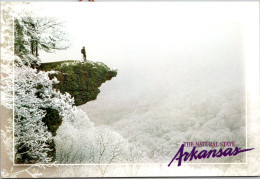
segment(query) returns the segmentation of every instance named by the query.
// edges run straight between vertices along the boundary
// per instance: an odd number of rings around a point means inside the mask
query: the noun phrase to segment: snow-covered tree
[[[94,134],[94,140],[92,141],[92,145],[89,146],[90,158],[89,160],[94,163],[99,164],[110,164],[110,163],[126,161],[125,159],[127,159],[125,157],[128,151],[129,145],[127,141],[120,134],[106,126],[100,126],[102,127],[97,127]]]
[[[93,123],[89,120],[86,113],[76,108],[74,108],[70,111],[70,115],[64,117],[62,126],[58,130],[55,140],[57,151],[57,159],[58,163],[85,163],[106,164],[110,164],[110,163],[126,161],[126,157],[128,153],[129,147],[128,143],[120,134],[113,130],[106,127],[94,127]]]
[[[125,139],[117,132],[105,126],[100,126],[102,127],[97,127],[92,142],[92,144],[88,146],[87,151],[89,154],[89,161],[92,163],[99,164],[98,167],[102,177],[103,176],[104,176],[108,169],[111,164],[116,163],[127,163],[126,157],[129,155],[129,145],[126,139]]]
[[[53,71],[47,72],[35,69],[35,65],[40,65],[39,50],[43,50],[47,52],[52,52],[55,50],[67,49],[68,45],[65,34],[60,27],[62,25],[55,19],[30,16],[22,16],[15,19],[15,53],[16,57],[15,62],[15,107],[14,111],[15,117],[15,163],[48,163],[56,160],[60,163],[78,163],[89,162],[102,164],[103,163],[112,163],[126,160],[129,151],[128,142],[119,134],[112,129],[104,128],[95,128],[85,113],[74,106],[74,99],[67,93],[64,94],[59,91],[54,89],[53,85],[58,83],[56,78],[49,79],[52,73],[58,73]],[[102,168],[101,173],[105,173]],[[55,157],[56,152],[57,160]]]
[[[52,158],[48,157],[48,152],[51,150],[49,146],[52,140],[52,136],[50,132],[49,133],[47,127],[42,120],[45,115],[45,112],[42,108],[44,104],[43,101],[48,100],[46,97],[42,99],[37,96],[38,90],[38,85],[43,84],[50,87],[55,80],[49,80],[48,75],[41,72],[37,73],[36,69],[25,66],[22,67],[15,67],[15,103],[14,107],[15,121],[15,132],[14,130],[15,138],[15,157],[16,163],[46,163],[50,162]]]
[[[1,86],[0,84],[1,90],[1,105],[8,109],[12,109],[13,105],[13,41],[12,37],[13,33],[13,21],[11,17],[12,17],[13,13],[13,6],[9,4],[5,3],[1,3],[1,38],[0,42],[1,50]]]
[[[55,137],[56,150],[57,160],[58,163],[79,163],[86,162],[87,156],[86,146],[91,144],[92,136],[94,131],[94,127],[92,121],[91,123],[86,113],[81,110],[79,110],[75,107],[74,107],[69,110],[64,110],[64,111],[69,113],[64,116],[62,125],[60,127],[57,132],[57,134]]]
[[[59,49],[59,50],[67,48],[68,46],[67,40],[64,32],[61,27],[61,23],[57,19],[44,17],[37,17],[31,14],[26,13],[16,17],[14,21],[14,41],[15,63],[14,67],[15,71],[14,81],[15,99],[15,150],[16,150],[15,159],[17,163],[47,163],[55,160],[55,144],[52,138],[56,135],[56,131],[61,124],[63,118],[74,105],[74,101],[68,93],[63,94],[53,89],[53,85],[58,83],[55,77],[52,81],[49,77],[51,72],[38,71],[34,69],[35,65],[40,65],[39,50],[43,50],[49,52]]]
[[[66,121],[74,121],[82,118],[83,120],[81,126],[89,124],[85,116],[78,112],[77,109],[74,105],[74,99],[67,93],[63,94],[52,87],[58,82],[56,78],[50,79],[49,74],[55,72],[50,72],[38,71],[28,66],[21,64],[15,67],[15,106],[15,135],[16,163],[49,163],[52,159],[52,155],[47,155],[51,150],[55,150],[53,139],[59,126],[55,126],[53,130],[52,123],[56,121],[55,116],[51,116],[47,124],[46,121],[46,116],[49,109],[58,111],[58,120],[62,121],[61,118]]]
[[[58,130],[55,140],[57,151],[57,163],[81,163],[98,164],[98,169],[103,177],[109,167],[113,163],[122,163],[133,162],[134,158],[137,157],[138,152],[133,150],[130,146],[127,140],[126,140],[118,133],[112,129],[107,126],[94,127],[84,112],[80,110],[72,110],[72,115],[68,118],[63,120],[63,124]]]
[[[16,55],[23,59],[24,64],[28,65],[35,64],[39,63],[39,51],[42,50],[48,52],[52,52],[56,50],[61,50],[65,49],[69,47],[69,42],[67,38],[66,34],[63,30],[62,26],[62,22],[54,18],[46,17],[41,17],[23,16],[21,17],[17,17],[14,22],[15,22],[15,48],[14,50]]]

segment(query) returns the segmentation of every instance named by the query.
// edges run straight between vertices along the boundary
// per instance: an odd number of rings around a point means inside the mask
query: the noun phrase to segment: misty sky
[[[245,90],[245,59],[248,54],[246,46],[255,34],[251,33],[257,19],[258,7],[255,2],[168,2],[132,3],[128,2],[98,3],[57,3],[34,3],[39,14],[58,17],[64,22],[64,30],[68,33],[71,44],[69,49],[50,54],[41,52],[40,56],[43,62],[67,60],[82,60],[81,50],[82,46],[86,46],[87,59],[93,61],[101,61],[110,67],[118,69],[118,76],[102,85],[98,99],[80,107],[86,109],[90,117],[93,110],[99,111],[105,108],[109,109],[112,113],[117,111],[119,106],[125,106],[145,105],[145,101],[153,99],[154,106],[159,100],[161,105],[171,105],[171,100],[182,100],[187,95],[187,91],[195,96],[199,93],[212,94],[233,89]],[[162,104],[161,99],[168,102]]]

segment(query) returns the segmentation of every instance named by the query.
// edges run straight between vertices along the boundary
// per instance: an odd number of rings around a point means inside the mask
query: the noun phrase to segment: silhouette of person
[[[86,61],[86,53],[84,45],[82,49],[81,50],[82,55],[83,53],[83,59],[85,63]]]

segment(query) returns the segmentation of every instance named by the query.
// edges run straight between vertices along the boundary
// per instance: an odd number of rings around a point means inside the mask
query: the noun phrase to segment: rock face
[[[64,93],[67,92],[75,99],[75,104],[76,106],[84,104],[91,100],[95,100],[100,92],[99,88],[105,81],[110,80],[117,75],[117,70],[113,70],[104,64],[99,62],[95,62],[87,61],[89,62],[67,61],[61,61],[63,62],[43,63],[36,69],[46,71],[56,71],[56,73],[51,75],[50,78],[56,77],[59,81],[59,83],[53,87]],[[44,110],[46,111],[46,115],[43,119],[43,122],[48,126],[48,131],[52,133],[53,136],[56,136],[56,132],[59,127],[62,123],[62,119],[59,115],[57,110],[49,108]],[[52,158],[52,162],[54,162],[56,158],[56,150],[54,141],[53,140],[49,143],[51,151],[48,152],[48,156]]]
[[[117,75],[117,70],[112,70],[106,65],[102,63],[98,62],[93,62],[89,61],[85,62],[71,61],[61,61],[63,62],[42,63],[39,69],[45,71],[57,71],[58,73],[50,75],[52,79],[55,75],[55,77],[61,82],[53,87],[59,90],[63,93],[68,92],[75,100],[75,105],[77,106],[82,105],[88,102],[88,101],[95,100],[100,92],[99,88],[105,81],[110,80]]]

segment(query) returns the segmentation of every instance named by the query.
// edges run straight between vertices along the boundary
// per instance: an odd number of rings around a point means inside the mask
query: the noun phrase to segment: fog
[[[88,104],[92,105],[112,99],[111,103],[128,103],[135,98],[140,99],[150,95],[155,95],[158,91],[160,95],[175,93],[183,88],[191,89],[203,87],[208,89],[217,88],[223,89],[232,84],[243,86],[244,66],[243,57],[243,15],[242,6],[225,3],[167,3],[97,3],[97,5],[88,4],[64,3],[58,7],[54,4],[52,7],[48,7],[48,14],[56,16],[64,21],[64,27],[68,32],[71,42],[71,47],[65,51],[60,51],[53,54],[42,53],[42,61],[77,60],[83,60],[80,51],[82,46],[86,46],[87,55],[87,59],[93,61],[102,61],[110,67],[118,69],[118,76],[102,86],[97,100]],[[55,13],[54,8],[61,8],[59,16]],[[75,11],[72,10],[68,8],[75,8]],[[43,14],[47,10],[42,10]]]
[[[71,47],[67,50],[51,54],[41,53],[42,62],[65,60],[82,60],[80,52],[82,46],[86,46],[87,59],[93,61],[101,61],[110,67],[118,69],[118,75],[100,87],[101,91],[96,100],[79,107],[84,110],[96,125],[110,125],[130,141],[142,145],[143,150],[148,150],[149,158],[156,158],[157,155],[168,156],[169,152],[160,147],[158,148],[155,143],[159,143],[168,148],[188,140],[203,140],[214,141],[230,139],[244,146],[245,106],[245,61],[244,46],[246,19],[255,11],[251,3],[221,3],[214,2],[210,3],[200,2],[194,3],[165,2],[161,3],[99,3],[76,5],[67,3],[59,7],[64,24],[71,40]],[[55,3],[48,11],[50,16],[57,7]],[[174,135],[174,139],[167,138]],[[148,142],[153,139],[157,142]],[[191,131],[197,131],[196,135]]]

